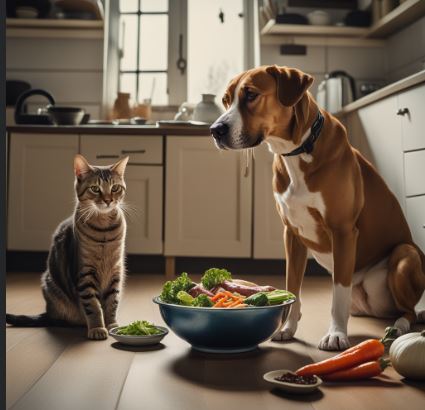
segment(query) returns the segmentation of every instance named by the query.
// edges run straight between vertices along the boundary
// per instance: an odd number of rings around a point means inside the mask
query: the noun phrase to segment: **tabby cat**
[[[128,156],[111,166],[91,166],[82,155],[76,155],[74,160],[76,205],[73,215],[61,223],[54,234],[46,269],[41,278],[42,290],[46,303],[46,312],[36,316],[6,314],[6,323],[18,326],[42,326],[87,325],[89,339],[106,339],[110,328],[117,326],[116,315],[125,272],[124,250],[126,231],[126,222],[122,208],[126,189],[124,174],[128,160]]]

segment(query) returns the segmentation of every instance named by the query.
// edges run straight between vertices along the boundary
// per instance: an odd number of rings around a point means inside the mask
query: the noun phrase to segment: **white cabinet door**
[[[420,247],[423,252],[425,252],[425,196],[417,196],[417,197],[406,198],[407,215],[407,219],[410,227],[414,242]]]
[[[403,109],[407,108],[408,112],[401,116],[401,120],[403,132],[403,147],[405,151],[420,149],[425,149],[425,117],[424,113],[425,91],[425,85],[422,85],[402,93],[398,97],[398,108]]]
[[[405,209],[404,175],[403,162],[402,134],[400,117],[396,115],[397,109],[397,96],[393,96],[360,109],[358,113],[364,134],[363,138],[365,143],[362,151],[376,167],[378,171],[397,198],[402,208]],[[362,132],[358,128],[357,132]]]
[[[73,212],[75,200],[74,187],[73,157],[78,153],[78,135],[66,134],[25,134],[13,133],[10,137],[8,196],[8,240],[7,249],[12,250],[47,251],[50,247],[52,235],[58,224]]]
[[[263,259],[280,259],[284,258],[283,230],[283,225],[277,211],[274,197],[272,187],[273,169],[272,171],[273,155],[268,149],[266,144],[264,144],[255,149],[254,174],[254,239],[253,243],[254,247],[253,252],[254,258]]]
[[[166,179],[165,244],[165,255],[173,256],[251,257],[251,240],[252,224],[251,220],[252,204],[252,175],[244,173],[244,158],[242,152],[232,151],[219,151],[215,146],[211,137],[167,137]]]
[[[127,188],[125,201],[129,209],[127,217],[128,227],[126,241],[126,252],[132,254],[161,254],[163,249],[162,230],[163,208],[163,180],[162,151],[162,136],[147,137],[143,136],[101,135],[81,135],[81,153],[91,164],[104,165],[112,164],[122,157],[129,155],[130,159],[126,170],[125,179]]]

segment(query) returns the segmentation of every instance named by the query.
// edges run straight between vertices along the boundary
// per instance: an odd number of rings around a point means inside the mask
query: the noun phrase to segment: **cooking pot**
[[[30,90],[23,92],[18,98],[15,109],[15,114],[14,116],[16,124],[30,124],[51,125],[52,123],[50,116],[46,113],[33,114],[29,114],[24,112],[24,104],[26,100],[30,97],[35,95],[39,95],[45,97],[51,105],[55,105],[55,101],[52,95],[46,91],[41,89],[30,89]]]

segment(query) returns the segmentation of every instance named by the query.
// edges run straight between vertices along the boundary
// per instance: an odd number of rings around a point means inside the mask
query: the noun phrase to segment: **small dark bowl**
[[[47,112],[53,124],[58,125],[79,125],[82,121],[85,114],[84,110],[80,108],[74,107],[66,107],[53,105],[47,106]]]
[[[207,308],[186,306],[164,303],[158,296],[152,300],[159,305],[161,315],[166,324],[180,337],[192,345],[194,349],[210,353],[238,353],[250,351],[256,349],[258,345],[272,337],[274,333],[280,329],[287,319],[291,306],[295,299],[287,301],[283,304],[271,306],[236,308]]]

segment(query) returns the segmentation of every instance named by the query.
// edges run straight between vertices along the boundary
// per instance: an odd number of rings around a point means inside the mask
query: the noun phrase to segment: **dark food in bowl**
[[[61,106],[51,105],[47,107],[47,111],[54,125],[79,125],[82,121],[85,114],[84,110],[80,108],[74,107],[67,107]]]
[[[275,378],[276,381],[295,384],[302,385],[311,385],[316,384],[318,380],[316,376],[299,376],[293,373],[289,372],[287,372],[278,377]]]

